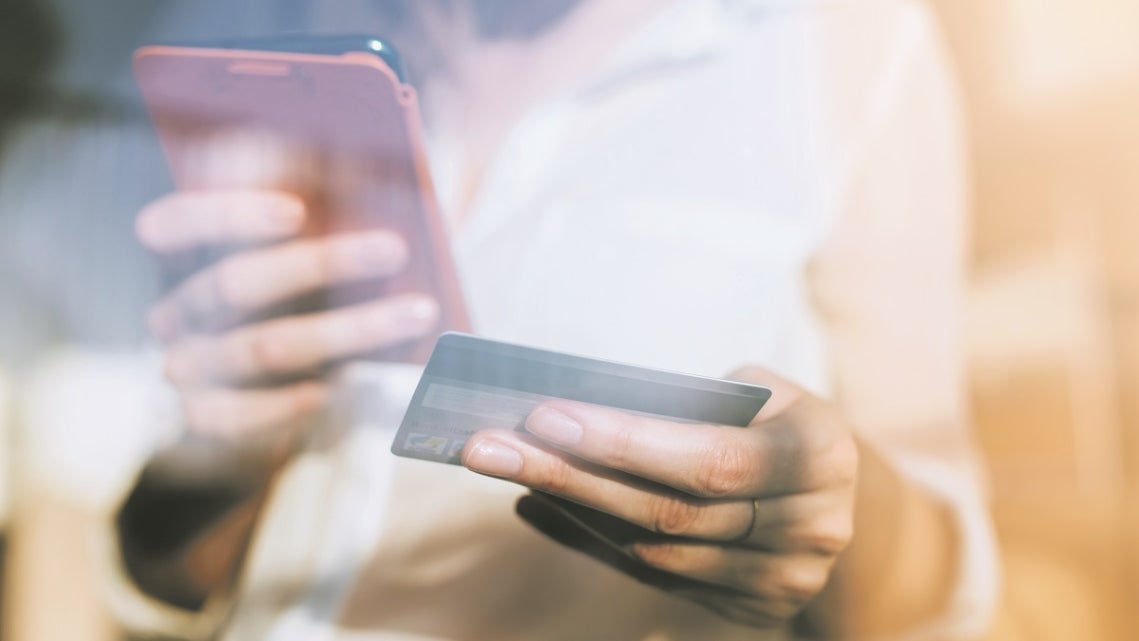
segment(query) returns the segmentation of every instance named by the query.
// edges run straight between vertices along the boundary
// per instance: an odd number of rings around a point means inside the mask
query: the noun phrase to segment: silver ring
[[[735,540],[736,543],[744,542],[750,539],[755,529],[758,520],[759,504],[760,499],[756,498],[751,500],[750,503],[752,510],[751,520],[748,527],[742,535]]]

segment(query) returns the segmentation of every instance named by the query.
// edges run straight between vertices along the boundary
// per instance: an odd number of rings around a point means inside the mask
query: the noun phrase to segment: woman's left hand
[[[756,627],[774,627],[788,622],[825,588],[837,558],[851,540],[859,452],[850,430],[831,405],[762,370],[751,368],[736,372],[734,379],[771,386],[774,397],[747,428],[677,423],[569,401],[549,401],[536,408],[526,420],[526,433],[490,429],[472,437],[461,458],[472,471],[513,481],[536,491],[518,502],[518,513],[527,521],[556,540],[590,554],[640,580],[709,607],[729,619]]]

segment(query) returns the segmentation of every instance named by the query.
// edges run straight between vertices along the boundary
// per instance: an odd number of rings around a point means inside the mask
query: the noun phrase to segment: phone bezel
[[[333,35],[319,34],[286,33],[277,35],[245,38],[225,38],[209,40],[151,42],[151,46],[205,49],[219,49],[239,51],[292,53],[326,55],[342,55],[348,53],[368,53],[378,58],[395,73],[400,83],[408,83],[406,71],[402,58],[397,49],[384,38],[366,34],[337,34]]]

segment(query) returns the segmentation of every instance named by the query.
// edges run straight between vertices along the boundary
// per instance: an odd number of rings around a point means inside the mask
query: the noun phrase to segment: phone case
[[[185,190],[247,187],[284,189],[301,195],[312,214],[305,234],[325,234],[372,228],[391,229],[404,237],[411,249],[408,267],[398,276],[340,287],[266,314],[301,313],[407,292],[423,292],[435,296],[442,308],[438,334],[370,356],[387,361],[425,363],[439,332],[469,330],[469,323],[445,228],[431,183],[421,132],[416,92],[379,58],[361,51],[334,55],[188,47],[149,46],[136,51],[133,69],[178,187]]]

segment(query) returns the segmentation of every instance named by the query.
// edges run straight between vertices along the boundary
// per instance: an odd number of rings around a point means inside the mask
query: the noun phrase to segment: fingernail
[[[364,336],[376,338],[389,339],[396,337],[410,338],[425,335],[437,327],[438,308],[434,300],[428,297],[415,296],[380,304],[361,317],[356,327]]]
[[[483,440],[473,445],[463,462],[469,469],[487,475],[506,478],[514,476],[521,471],[523,463],[521,454],[515,450],[499,442],[491,440]]]
[[[438,314],[438,306],[433,299],[426,297],[417,297],[407,302],[399,311],[401,319],[411,325],[418,326],[426,326],[435,320]]]
[[[525,426],[528,431],[554,444],[570,446],[579,444],[582,440],[583,430],[579,423],[565,414],[547,406],[542,406],[531,412],[526,421]]]

